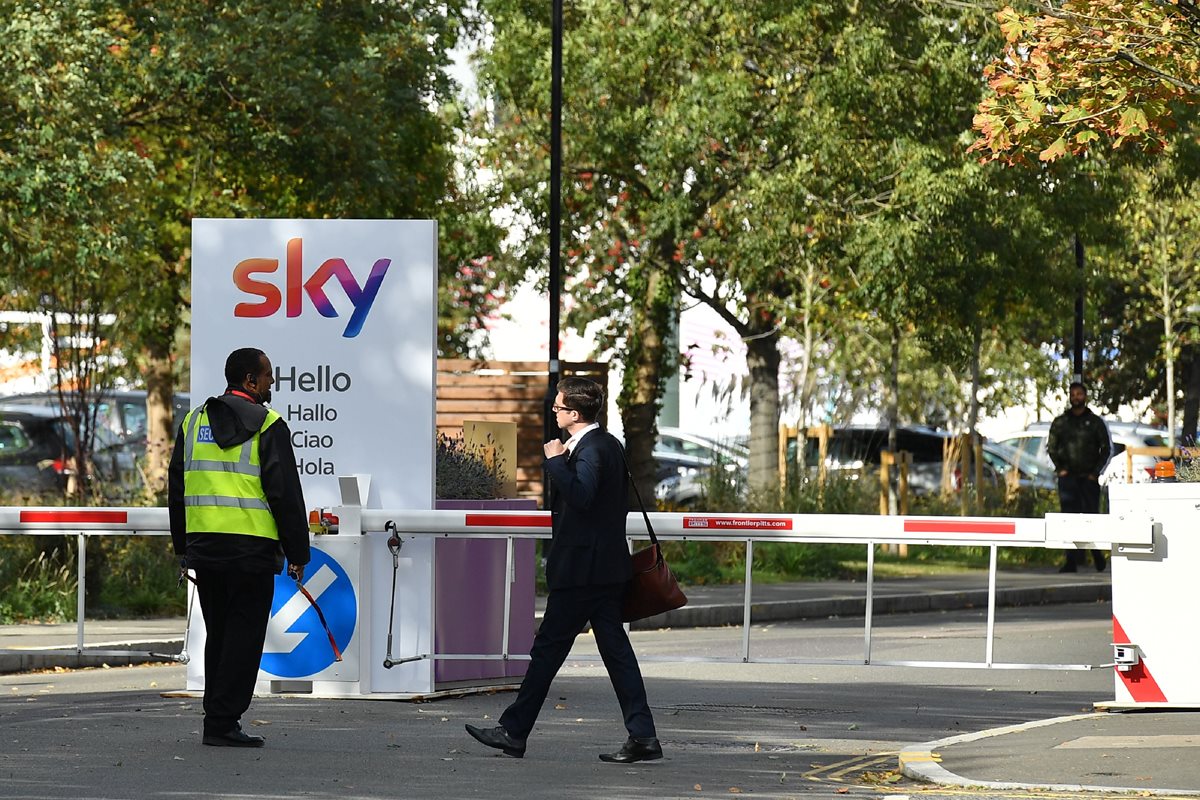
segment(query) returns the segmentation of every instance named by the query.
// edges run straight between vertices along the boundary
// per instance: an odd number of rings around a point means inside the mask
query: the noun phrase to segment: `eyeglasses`
[[[557,413],[565,411],[575,411],[575,409],[564,406],[552,405],[550,410],[554,413]]]

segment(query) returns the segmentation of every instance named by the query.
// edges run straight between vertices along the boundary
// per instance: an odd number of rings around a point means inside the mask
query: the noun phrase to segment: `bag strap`
[[[646,525],[650,540],[653,545],[657,546],[659,542],[655,534],[649,517],[628,464],[625,454],[624,447],[618,442],[619,449],[628,479],[633,490]]]

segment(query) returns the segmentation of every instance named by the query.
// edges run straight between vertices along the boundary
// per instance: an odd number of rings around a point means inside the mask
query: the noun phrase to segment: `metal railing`
[[[1152,547],[1154,523],[1150,519],[1095,515],[1048,514],[1046,519],[840,515],[704,514],[650,513],[657,538],[668,541],[738,542],[746,549],[740,662],[1019,669],[1089,670],[1112,665],[996,662],[994,656],[998,547],[1082,548],[1111,547],[1130,552],[1146,552]],[[982,661],[928,661],[882,660],[872,657],[875,546],[885,544],[918,544],[952,546],[986,546],[989,551],[987,616],[985,648]],[[763,543],[864,544],[867,558],[862,659],[755,658],[750,653],[754,546]],[[340,536],[385,532],[385,527],[405,536],[506,540],[506,569],[512,575],[514,539],[550,537],[550,512],[433,510],[385,510],[337,507],[332,510],[341,518]],[[0,535],[74,535],[79,538],[77,650],[84,652],[84,553],[89,535],[167,535],[169,527],[166,509],[0,508]],[[508,650],[511,591],[505,588],[502,652],[485,654],[416,654],[405,659],[457,660],[516,659]],[[641,516],[629,515],[626,534],[631,542],[649,538]],[[683,661],[733,661],[720,657],[664,656],[656,660]]]

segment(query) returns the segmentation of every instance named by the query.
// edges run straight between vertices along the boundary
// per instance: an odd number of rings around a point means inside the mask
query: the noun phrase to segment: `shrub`
[[[461,434],[456,436],[438,433],[436,443],[435,465],[436,471],[436,498],[468,500],[492,499],[504,497],[504,483],[502,475],[503,461],[490,454],[487,448],[466,443]]]
[[[10,566],[0,576],[0,625],[33,620],[52,622],[74,620],[76,615],[76,582],[74,569],[43,553],[33,553],[34,548],[25,546],[26,542],[6,541],[0,550],[4,557],[0,562]],[[15,563],[24,563],[23,568],[11,569]],[[13,560],[14,556],[21,561]]]

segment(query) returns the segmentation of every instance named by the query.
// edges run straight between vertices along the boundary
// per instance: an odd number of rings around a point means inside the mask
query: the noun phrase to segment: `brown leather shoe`
[[[489,747],[502,750],[505,754],[517,758],[522,758],[526,748],[526,740],[512,737],[501,725],[488,729],[484,729],[468,724],[464,726],[468,733],[479,742]]]
[[[658,739],[654,737],[640,738],[629,737],[617,753],[604,753],[599,755],[600,760],[610,763],[632,763],[640,761],[656,760],[663,758],[663,752]]]

